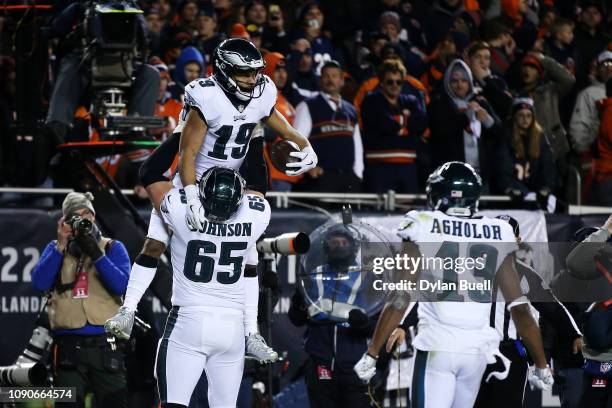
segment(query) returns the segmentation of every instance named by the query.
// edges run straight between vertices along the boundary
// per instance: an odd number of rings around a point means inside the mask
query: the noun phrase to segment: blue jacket
[[[100,275],[100,278],[110,293],[114,295],[123,295],[127,288],[131,266],[129,256],[125,247],[120,241],[113,241],[105,255],[94,263],[96,269]],[[60,271],[63,260],[63,254],[57,250],[55,241],[48,243],[38,262],[32,272],[32,284],[35,289],[44,292],[52,290]],[[105,333],[103,326],[95,326],[88,323],[83,328],[75,329],[58,330],[54,331],[54,335],[70,334],[81,335],[93,335]]]

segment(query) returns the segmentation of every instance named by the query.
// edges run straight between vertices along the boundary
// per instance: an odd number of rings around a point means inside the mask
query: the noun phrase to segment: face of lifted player
[[[233,74],[233,78],[234,80],[243,92],[251,92],[255,87],[257,80],[258,75],[260,70],[240,70]]]

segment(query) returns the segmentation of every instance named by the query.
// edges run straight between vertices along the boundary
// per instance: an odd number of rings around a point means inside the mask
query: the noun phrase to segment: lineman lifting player
[[[240,169],[248,150],[261,151],[263,144],[258,139],[250,140],[253,129],[259,121],[263,121],[285,139],[294,141],[301,151],[290,153],[300,161],[287,164],[287,175],[299,175],[317,165],[317,157],[307,140],[294,129],[275,108],[276,89],[272,81],[260,72],[265,64],[259,51],[251,42],[241,39],[229,39],[220,44],[214,54],[212,77],[194,81],[185,87],[185,105],[175,134],[154,152],[141,171],[141,178],[153,203],[160,203],[170,187],[162,173],[170,166],[178,147],[180,155],[179,172],[173,180],[174,186],[185,193],[176,195],[185,209],[186,224],[192,234],[214,234],[218,227],[210,227],[220,223],[210,219],[210,211],[206,209],[206,198],[200,194],[205,187],[201,179],[199,189],[197,181],[209,169],[219,166],[235,170]],[[170,241],[165,226],[155,208],[152,213],[144,249],[134,263],[124,303],[118,314],[107,322],[107,330],[120,337],[129,337],[137,304],[154,276],[159,258]],[[257,257],[250,253],[244,273],[244,323],[247,352],[262,362],[277,360],[277,354],[267,346],[257,331],[258,282],[255,268]],[[248,175],[254,174],[247,186],[261,191],[251,191],[267,209],[267,202],[263,199],[266,183],[265,167],[262,153],[248,155],[255,160],[248,165]],[[209,245],[210,255],[202,256],[202,251],[208,254],[207,249],[198,247],[192,256],[213,259],[216,265],[232,265],[232,259],[222,259],[230,255],[219,246],[213,251]],[[187,406],[192,388],[185,402],[183,395],[176,400],[162,398],[162,406]],[[209,396],[218,394],[225,387],[219,385],[218,380],[210,378]],[[212,407],[223,405],[214,398],[208,399]],[[169,319],[164,337],[170,337],[168,331],[173,319]],[[176,276],[178,266],[173,257],[173,268]],[[248,206],[259,205],[250,200]],[[176,225],[176,212],[172,221]],[[205,282],[195,286],[202,288]],[[179,322],[182,315],[177,311]],[[228,378],[220,381],[235,381]],[[175,395],[168,389],[168,395]]]

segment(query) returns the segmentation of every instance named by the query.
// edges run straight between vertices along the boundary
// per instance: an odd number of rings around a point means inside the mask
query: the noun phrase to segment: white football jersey
[[[190,230],[185,222],[186,206],[186,197],[183,190],[174,188],[166,194],[160,207],[162,217],[172,232],[170,243],[173,272],[173,283],[172,304],[176,306],[211,306],[232,308],[244,310],[244,287],[243,272],[246,264],[257,265],[256,241],[263,233],[269,224],[271,211],[268,202],[261,196],[244,194],[239,208],[235,215],[225,223],[206,221],[203,230]]]
[[[517,246],[513,230],[507,222],[498,219],[486,217],[465,218],[450,216],[440,211],[410,211],[405,217],[398,230],[398,235],[417,244],[423,257],[423,267],[418,284],[422,295],[426,294],[428,301],[419,301],[418,315],[419,319],[419,330],[414,342],[417,348],[423,350],[477,353],[482,342],[496,341],[498,339],[494,330],[489,327],[493,284],[495,275],[506,256],[516,250]],[[428,283],[426,288],[422,281],[440,285],[435,288]]]
[[[216,81],[214,76],[194,80],[185,87],[185,97],[183,110],[181,111],[179,123],[174,132],[181,132],[189,110],[194,110],[199,113],[207,125],[208,129],[203,143],[195,160],[196,174],[198,180],[207,169],[215,166],[219,166],[238,170],[242,164],[247,153],[251,137],[261,136],[261,133],[253,132],[258,123],[272,114],[277,98],[277,90],[272,80],[263,74],[265,85],[262,95],[258,98],[253,98],[246,104],[235,106]],[[174,182],[175,187],[181,187],[180,179],[177,172]]]

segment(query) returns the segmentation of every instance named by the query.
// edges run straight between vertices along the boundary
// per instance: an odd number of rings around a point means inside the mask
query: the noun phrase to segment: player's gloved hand
[[[296,176],[301,174],[315,167],[318,163],[318,159],[316,154],[311,146],[307,146],[299,152],[291,152],[290,156],[296,157],[301,160],[297,162],[287,163],[285,167],[293,169],[287,169],[285,173],[290,176]]]
[[[554,383],[554,379],[551,371],[548,366],[542,369],[538,368],[529,369],[528,378],[529,383],[532,390],[536,389],[543,390],[550,390]]]
[[[94,262],[100,259],[104,254],[100,248],[97,241],[92,234],[82,234],[78,233],[75,240],[80,249],[91,258]]]
[[[131,310],[124,306],[121,306],[118,311],[116,315],[106,321],[104,327],[106,332],[111,334],[115,336],[120,339],[124,339],[126,340],[130,338],[135,318],[135,312]]]
[[[368,383],[375,374],[376,372],[376,367],[377,359],[366,352],[361,358],[354,366],[354,370],[357,375],[363,382]]]
[[[196,185],[189,185],[184,188],[186,196],[187,201],[186,222],[190,230],[202,230],[205,216],[203,207],[199,197],[198,189]]]

